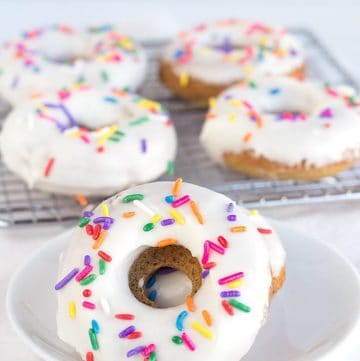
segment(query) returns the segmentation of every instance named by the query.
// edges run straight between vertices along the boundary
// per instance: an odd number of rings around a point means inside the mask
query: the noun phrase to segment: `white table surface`
[[[10,1],[2,0],[0,18],[2,26],[0,41],[15,35],[22,29],[31,26],[60,21],[76,24],[98,23],[105,21],[118,23],[130,28],[134,34],[143,36],[144,32],[138,30],[139,26],[146,26],[147,34],[154,36],[172,35],[184,24],[188,25],[204,19],[230,15],[292,25],[307,26],[314,30],[337,57],[352,73],[360,84],[360,43],[358,39],[360,28],[359,16],[360,12],[360,2],[347,0],[339,1],[319,1],[315,4],[311,0],[295,1],[273,0],[269,6],[270,1],[253,0],[249,2],[238,1],[213,1],[181,2],[169,0],[137,1],[125,6],[119,1],[102,1],[92,2],[79,0],[58,2],[46,1]],[[264,215],[285,221],[302,231],[314,237],[319,238],[333,245],[352,261],[360,272],[360,200],[347,202],[268,208],[261,210]],[[61,225],[20,227],[8,230],[0,230],[1,253],[0,258],[0,360],[5,361],[11,360],[22,361],[40,360],[25,347],[11,329],[5,313],[5,297],[8,281],[18,265],[34,250],[70,225]],[[342,357],[340,361],[360,361],[360,350],[353,347],[350,353]]]

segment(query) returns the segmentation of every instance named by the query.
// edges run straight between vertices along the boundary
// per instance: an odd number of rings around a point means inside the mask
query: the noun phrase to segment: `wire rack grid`
[[[214,164],[207,156],[198,142],[198,138],[204,118],[205,110],[185,102],[175,97],[159,83],[157,76],[157,60],[165,42],[145,42],[145,46],[149,55],[149,73],[148,78],[140,93],[145,96],[158,101],[168,108],[174,121],[179,139],[178,155],[175,164],[175,174],[171,176],[163,176],[163,180],[173,179],[179,176],[190,182],[205,186],[225,194],[240,203],[250,207],[261,207],[294,204],[302,204],[349,199],[360,199],[360,165],[337,175],[333,177],[329,177],[317,182],[283,181],[252,179],[246,176],[227,170]],[[81,211],[80,205],[71,197],[55,195],[28,188],[24,182],[7,170],[4,164],[0,160],[0,227],[6,227],[11,225],[47,222],[60,222],[77,219]],[[313,33],[305,29],[291,29],[292,33],[297,36],[302,43],[307,55],[307,71],[310,78],[327,81],[333,84],[346,84],[357,89],[357,85],[346,71],[316,37]],[[91,203],[97,203],[100,199],[90,199]]]

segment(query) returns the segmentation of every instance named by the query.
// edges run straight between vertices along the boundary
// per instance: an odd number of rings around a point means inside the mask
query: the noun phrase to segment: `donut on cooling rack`
[[[236,205],[228,198],[216,192],[190,184],[183,183],[179,178],[175,183],[163,182],[141,185],[121,193],[105,201],[92,212],[86,212],[72,236],[68,247],[60,258],[58,280],[55,286],[58,301],[57,322],[58,335],[64,341],[75,348],[84,360],[109,361],[122,360],[132,356],[137,360],[179,360],[237,361],[250,349],[256,335],[266,319],[271,298],[281,287],[285,277],[285,254],[278,237],[266,221],[254,211],[250,212]],[[185,294],[180,301],[170,306],[159,307],[155,292],[148,296],[146,289],[155,285],[154,273],[165,267],[180,271],[188,277],[192,286],[189,294]],[[173,290],[181,288],[181,276],[172,275]]]
[[[255,80],[246,80],[224,91],[217,99],[213,99],[199,139],[210,157],[232,169],[260,178],[315,180],[326,176],[330,176],[353,165],[360,158],[360,116],[355,110],[360,103],[352,88],[346,87],[333,88],[327,85],[308,81],[299,81],[285,77],[269,77]]]
[[[41,94],[67,86],[76,81],[84,81],[98,87],[128,87],[135,90],[144,79],[146,68],[146,60],[144,52],[140,46],[127,36],[109,26],[94,27],[86,30],[75,30],[65,25],[54,25],[48,27],[34,29],[23,34],[21,40],[5,43],[0,52],[0,95],[10,103],[15,104],[27,97],[35,97]]]
[[[296,77],[303,77],[305,70],[305,63],[302,49],[297,40],[284,29],[274,28],[260,23],[241,20],[226,20],[197,26],[190,31],[182,32],[165,50],[161,58],[160,77],[163,83],[176,94],[186,99],[203,103],[207,101],[209,97],[217,96],[220,92],[232,84],[249,76],[260,75],[286,75]]]
[[[75,195],[79,193],[86,195],[109,195],[130,185],[141,183],[155,179],[172,166],[176,150],[176,136],[174,128],[167,112],[160,104],[123,90],[100,90],[81,83],[50,95],[23,103],[14,109],[6,118],[0,138],[0,148],[3,159],[8,168],[25,180],[29,186],[56,193]]]

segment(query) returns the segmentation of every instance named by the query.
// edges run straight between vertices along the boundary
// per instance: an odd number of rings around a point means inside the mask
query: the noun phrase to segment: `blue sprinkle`
[[[98,322],[96,320],[92,320],[91,325],[92,323],[92,329],[96,335],[97,334],[98,334],[100,330],[100,328]]]
[[[280,88],[271,88],[269,91],[270,94],[273,95],[277,94],[281,92]]]
[[[106,96],[108,97],[104,97],[104,101],[111,103],[118,103],[118,100],[114,97]]]
[[[157,295],[157,291],[155,290],[153,290],[149,293],[148,298],[149,300],[153,302],[155,302]]]
[[[165,201],[170,204],[171,203],[175,200],[175,197],[171,195],[169,195],[165,197]]]
[[[184,330],[184,326],[183,324],[184,320],[188,314],[188,312],[186,311],[182,311],[178,316],[176,320],[176,327],[179,331],[183,331]]]
[[[184,55],[185,53],[183,49],[178,49],[180,50],[177,50],[174,54],[175,59],[177,59]]]
[[[151,288],[156,282],[156,276],[154,273],[148,280],[146,283],[146,288]]]

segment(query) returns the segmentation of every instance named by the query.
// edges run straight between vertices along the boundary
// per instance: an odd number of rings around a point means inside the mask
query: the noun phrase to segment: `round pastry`
[[[353,90],[347,87],[332,88],[328,85],[307,81],[299,81],[285,77],[268,77],[255,80],[247,80],[224,91],[217,100],[213,100],[200,136],[200,140],[206,151],[215,161],[235,170],[260,178],[316,180],[323,177],[332,175],[353,165],[360,158],[360,118],[356,111],[356,106],[360,103]]]
[[[65,342],[74,347],[84,360],[109,361],[121,360],[131,356],[135,360],[179,360],[237,361],[249,350],[259,330],[265,321],[272,295],[281,287],[285,277],[285,253],[276,234],[265,220],[255,212],[250,212],[236,205],[228,198],[216,192],[190,184],[183,183],[180,178],[173,183],[163,182],[141,185],[120,193],[105,201],[91,212],[85,212],[71,238],[67,248],[60,258],[58,279],[55,286],[58,301],[57,322],[58,335]],[[167,300],[162,296],[162,304],[158,303],[155,286],[156,276],[159,272],[168,274],[172,284],[169,291],[165,289],[171,282],[158,281],[161,285],[156,289],[163,293],[183,290],[190,293],[169,295]],[[185,274],[192,287],[182,287]],[[174,268],[177,272],[169,274]]]
[[[32,101],[25,102],[13,109],[6,119],[0,137],[0,148],[4,162],[11,170],[25,180],[29,186],[57,193],[75,195],[80,193],[84,195],[108,195],[132,185],[156,179],[168,169],[172,169],[176,150],[176,133],[167,111],[158,103],[123,90],[99,90],[83,84],[75,84],[74,86]]]
[[[225,20],[203,25],[199,25],[189,31],[183,32],[165,50],[161,58],[160,77],[165,85],[176,94],[186,99],[203,103],[207,101],[209,97],[217,96],[220,92],[232,84],[250,76],[267,75],[286,75],[299,78],[304,76],[305,68],[305,63],[303,51],[297,40],[284,29],[274,28],[260,23],[241,20]]]
[[[46,28],[33,29],[24,33],[21,40],[5,43],[0,52],[0,95],[10,103],[15,104],[29,97],[36,97],[43,93],[59,89],[75,82],[85,82],[97,87],[105,86],[109,88],[128,87],[135,90],[144,79],[146,68],[146,58],[143,49],[127,36],[109,26],[103,26],[77,31],[65,25],[54,25]]]

